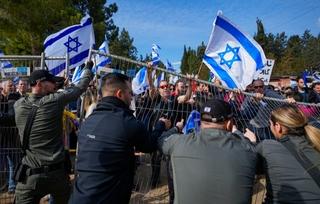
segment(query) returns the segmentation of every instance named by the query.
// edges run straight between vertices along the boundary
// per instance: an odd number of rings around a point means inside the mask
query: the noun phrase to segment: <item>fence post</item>
[[[45,69],[46,69],[45,66],[45,54],[43,51],[41,54],[41,62],[40,66],[42,70]]]

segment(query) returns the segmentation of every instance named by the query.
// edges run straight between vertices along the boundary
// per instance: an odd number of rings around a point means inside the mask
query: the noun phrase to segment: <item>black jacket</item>
[[[134,151],[137,150],[144,152],[151,152],[157,149],[157,139],[161,134],[165,128],[164,122],[158,122],[155,127],[152,133],[147,132],[146,127],[132,115],[133,113],[124,102],[115,97],[105,97],[98,105],[96,109],[86,120],[81,128],[79,136],[79,148],[77,164],[78,175],[75,185],[73,194],[69,203],[101,203],[116,204],[129,203],[133,182],[135,162]]]
[[[320,94],[317,93],[313,90],[312,90],[309,95],[309,100],[308,98],[309,102],[310,103],[320,103]]]

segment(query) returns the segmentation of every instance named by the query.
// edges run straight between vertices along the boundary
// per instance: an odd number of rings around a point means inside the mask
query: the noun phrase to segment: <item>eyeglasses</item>
[[[261,89],[265,86],[261,85],[259,86],[254,86],[254,90],[255,89],[261,88]]]
[[[168,85],[163,85],[158,87],[161,89],[168,89]]]

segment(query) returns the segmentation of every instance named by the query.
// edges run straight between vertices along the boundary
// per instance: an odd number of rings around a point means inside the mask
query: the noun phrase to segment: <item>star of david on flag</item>
[[[254,78],[255,73],[263,68],[267,61],[264,52],[258,43],[250,36],[242,31],[228,19],[219,13],[214,21],[213,28],[204,56],[203,61],[214,75],[220,79],[225,87],[234,88],[245,90],[246,86],[250,84]]]
[[[78,52],[78,48],[83,44],[79,43],[78,38],[78,37],[73,38],[69,36],[68,39],[68,41],[63,44],[67,47],[67,51],[68,53],[72,51]]]
[[[225,64],[231,69],[232,66],[235,61],[241,61],[240,56],[239,58],[238,54],[240,47],[235,47],[233,48],[228,44],[227,43],[226,50],[223,52],[218,53],[221,59],[220,61],[220,65],[224,65]]]
[[[49,57],[64,57],[68,52],[70,61],[69,64],[69,68],[71,69],[83,64],[89,55],[89,51],[95,43],[94,31],[93,30],[92,20],[88,14],[82,18],[80,24],[75,25],[65,28],[62,30],[47,37],[44,43],[45,51],[45,55]],[[46,61],[47,66],[49,70],[52,74],[57,75],[61,74],[66,68],[65,60],[55,60],[53,61]]]

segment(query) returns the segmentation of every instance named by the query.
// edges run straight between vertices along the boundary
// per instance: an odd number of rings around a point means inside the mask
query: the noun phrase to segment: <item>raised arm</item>
[[[157,93],[157,89],[154,85],[152,78],[152,66],[151,62],[148,62],[147,65],[147,77],[149,85],[149,95],[151,99],[154,99]]]
[[[91,70],[93,66],[93,62],[92,61],[88,61],[84,69],[82,76],[78,84],[74,86],[67,88],[62,92],[56,93],[58,100],[59,101],[63,104],[61,105],[65,105],[71,102],[71,101],[75,101],[83,92],[85,92],[89,85],[89,84],[93,77]]]

